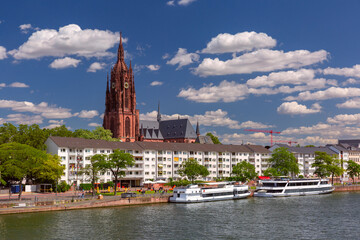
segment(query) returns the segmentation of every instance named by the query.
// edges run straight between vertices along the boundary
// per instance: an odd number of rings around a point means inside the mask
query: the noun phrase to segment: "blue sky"
[[[270,135],[259,132],[248,132],[243,129],[257,129],[282,131],[274,136],[274,140],[295,141],[301,144],[323,145],[329,143],[336,143],[337,139],[359,138],[360,130],[360,67],[359,54],[360,50],[358,25],[360,1],[251,1],[187,0],[159,1],[128,1],[3,1],[0,13],[0,123],[9,122],[16,124],[38,124],[42,127],[52,127],[64,124],[71,129],[85,128],[92,129],[101,124],[105,98],[106,76],[115,62],[120,30],[123,35],[127,65],[131,59],[135,72],[135,82],[138,107],[142,119],[155,119],[158,100],[160,102],[163,119],[188,117],[194,125],[199,121],[201,133],[213,132],[225,143],[252,143],[269,145]]]

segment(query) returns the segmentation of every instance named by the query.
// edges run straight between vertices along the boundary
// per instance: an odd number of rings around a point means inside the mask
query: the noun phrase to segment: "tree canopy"
[[[255,166],[252,165],[252,164],[245,161],[241,161],[243,162],[238,163],[233,167],[232,174],[235,178],[237,181],[246,182],[246,181],[254,179],[257,175],[257,174],[255,170]]]
[[[297,160],[293,154],[286,149],[288,148],[280,147],[274,150],[271,157],[268,161],[271,166],[272,169],[268,170],[274,174],[278,176],[284,175],[283,176],[293,175],[292,176],[299,174],[300,170],[298,165]]]
[[[205,136],[210,136],[211,139],[214,144],[221,144],[221,143],[217,136],[213,135],[213,134],[209,132],[205,134],[207,135]]]
[[[179,169],[178,171],[180,176],[186,176],[193,184],[195,180],[195,179],[199,177],[200,176],[205,177],[209,175],[210,174],[208,170],[205,166],[199,164],[198,161],[193,158],[189,158],[189,159],[185,161],[181,164]]]
[[[57,155],[45,154],[47,153],[27,145],[13,142],[11,143],[7,143],[0,145],[0,169],[2,182],[18,181],[21,186],[22,180],[26,180],[27,183],[47,183],[57,181],[63,173],[64,167],[60,165],[60,160]],[[19,197],[21,197],[21,193],[20,191]]]
[[[73,136],[74,137],[89,139],[98,139],[110,141],[118,141],[120,140],[116,138],[112,138],[112,132],[109,130],[105,129],[102,127],[96,127],[95,129],[91,131],[87,129],[78,129],[74,131]]]
[[[336,155],[332,156],[324,152],[320,152],[319,151],[315,152],[315,160],[313,164],[312,163],[312,167],[315,167],[315,171],[314,173],[321,178],[331,176],[332,178],[332,184],[334,176],[339,176],[343,173],[343,169],[340,165],[340,160],[336,158]]]
[[[110,154],[109,155],[106,159],[102,160],[101,159],[100,166],[101,168],[106,171],[107,170],[111,171],[115,179],[114,184],[115,182],[114,192],[114,196],[115,194],[116,196],[118,179],[124,176],[125,176],[125,170],[129,167],[134,166],[135,162],[135,161],[132,155],[121,150],[117,149],[112,153]]]
[[[82,129],[78,129],[73,132],[67,129],[65,125],[64,125],[50,129],[42,129],[36,124],[29,125],[21,124],[17,127],[10,123],[4,123],[0,128],[0,145],[6,143],[14,142],[28,145],[37,149],[42,150],[46,150],[46,146],[45,141],[49,136],[72,137],[84,138],[89,139],[100,139],[110,141],[120,141],[116,138],[112,138],[112,134],[110,130],[107,130],[102,127],[97,127],[93,130]]]
[[[348,163],[347,172],[352,179],[353,179],[353,183],[355,183],[355,177],[360,175],[360,165],[355,162],[351,160],[349,160]]]
[[[91,164],[87,165],[81,170],[79,174],[84,174],[87,181],[91,182],[92,192],[93,197],[95,192],[95,187],[94,185],[99,178],[98,176],[100,171],[102,170],[102,162],[104,162],[106,158],[106,155],[102,154],[96,154],[92,156],[90,160]]]

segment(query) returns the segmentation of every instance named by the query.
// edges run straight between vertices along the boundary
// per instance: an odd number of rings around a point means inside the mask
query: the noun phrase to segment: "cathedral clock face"
[[[126,89],[129,87],[129,84],[126,82],[125,81],[124,86]]]

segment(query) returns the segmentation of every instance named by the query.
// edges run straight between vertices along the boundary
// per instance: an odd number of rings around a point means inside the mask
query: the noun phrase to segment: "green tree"
[[[125,176],[125,170],[129,167],[134,166],[135,162],[135,161],[132,155],[123,151],[116,149],[118,150],[114,150],[114,152],[110,154],[109,155],[106,160],[101,161],[100,165],[102,169],[106,171],[107,170],[111,171],[115,179],[114,180],[115,185],[114,190],[114,195],[116,195],[117,191],[117,186],[119,178]]]
[[[182,176],[186,176],[193,184],[194,182],[194,180],[200,176],[205,177],[209,175],[210,174],[208,170],[205,166],[199,164],[196,159],[190,158],[189,159],[185,161],[181,164],[179,169],[178,171],[181,177]]]
[[[105,161],[106,157],[106,155],[100,154],[95,154],[97,155],[93,155],[90,160],[91,164],[85,166],[79,174],[85,174],[85,176],[86,180],[91,182],[92,196],[94,196],[95,190],[95,184],[99,178],[99,176],[98,178],[99,173],[102,169],[101,163]]]
[[[73,133],[72,131],[67,129],[65,125],[61,125],[61,126],[49,129],[45,129],[46,131],[48,136],[52,136],[67,137],[73,137]]]
[[[17,127],[10,123],[4,123],[3,126],[0,127],[0,144],[8,143],[10,142],[14,142],[14,138],[16,137],[17,133]]]
[[[207,135],[205,136],[210,136],[210,137],[212,140],[214,144],[221,144],[221,143],[217,136],[213,135],[213,134],[209,132],[205,134]]]
[[[255,166],[252,165],[252,164],[245,161],[241,161],[243,162],[238,163],[233,167],[232,174],[233,175],[235,176],[237,181],[246,182],[246,181],[254,179],[257,175],[256,171],[255,170]]]
[[[91,131],[87,129],[78,129],[74,131],[73,136],[74,137],[89,139],[97,139],[111,141],[118,141],[120,140],[116,138],[112,138],[112,132],[109,130],[102,127],[97,127],[92,131]]]
[[[319,151],[315,152],[315,160],[313,164],[312,163],[312,167],[316,167],[314,173],[321,178],[331,176],[332,178],[332,185],[334,176],[339,176],[343,173],[343,169],[340,165],[340,160],[336,158],[336,155],[332,156],[324,152],[320,152]]]
[[[22,181],[25,180],[27,182],[35,183],[52,182],[60,178],[62,173],[63,173],[64,167],[60,165],[60,161],[59,156],[47,154],[43,151],[37,149],[33,147],[23,144],[13,142],[11,143],[7,143],[0,145],[0,170],[2,178],[8,181],[15,181],[19,182],[20,188],[19,199],[21,198],[22,190]]]
[[[276,148],[273,152],[271,157],[268,161],[271,166],[271,168],[275,169],[276,173],[276,175],[283,175],[287,176],[290,175],[293,177],[300,172],[297,160],[293,154],[286,149],[288,148],[281,147],[280,148]]]
[[[18,128],[13,125],[10,123],[4,123],[0,128],[0,144],[15,142],[23,144],[26,144],[33,147],[37,149],[44,150],[46,149],[45,141],[48,137],[47,133],[36,124],[30,125],[30,126],[22,124],[19,125]]]
[[[277,176],[281,176],[280,172],[279,174],[277,170],[277,169],[271,167],[267,168],[264,172],[263,170],[263,175],[266,176],[272,177]]]
[[[119,139],[115,138],[112,137],[113,134],[112,134],[111,130],[105,129],[102,127],[96,127],[92,132],[95,140],[96,139],[100,139],[110,141],[120,141]]]
[[[313,145],[307,145],[304,147],[316,147]]]
[[[359,175],[360,173],[360,165],[355,162],[351,160],[349,160],[348,163],[347,172],[352,179],[353,179],[353,183],[355,184],[355,177]]]

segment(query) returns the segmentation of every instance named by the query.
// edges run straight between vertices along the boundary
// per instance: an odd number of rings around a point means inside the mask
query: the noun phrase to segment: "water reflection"
[[[340,194],[336,193],[330,195],[283,198],[253,198],[241,200],[190,204],[162,204],[127,207],[82,210],[72,211],[0,216],[0,239],[220,239],[277,239],[358,239],[358,231],[360,210],[358,204],[360,197],[359,193]]]

